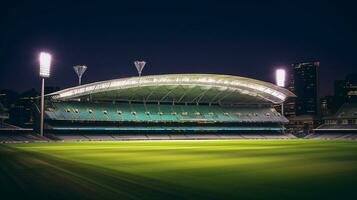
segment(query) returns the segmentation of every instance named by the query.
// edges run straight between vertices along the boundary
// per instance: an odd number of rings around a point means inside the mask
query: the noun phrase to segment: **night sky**
[[[239,75],[274,82],[274,72],[276,66],[285,65],[288,69],[291,63],[314,60],[321,61],[320,72],[321,95],[332,94],[334,79],[341,79],[347,74],[357,71],[356,57],[357,53],[357,17],[356,6],[353,2],[335,1],[331,3],[324,1],[289,1],[261,2],[247,1],[241,4],[236,1],[172,1],[138,1],[132,0],[126,2],[122,1],[110,2],[79,1],[72,3],[49,1],[29,1],[25,3],[8,3],[2,2],[0,10],[0,89],[11,89],[21,92],[32,88],[39,89],[38,64],[37,54],[42,50],[46,50],[53,54],[54,60],[51,76],[45,84],[64,88],[77,85],[77,78],[73,70],[72,65],[85,64],[89,68],[83,78],[84,83],[121,77],[132,76],[137,74],[133,61],[141,58],[148,62],[142,74],[189,73],[213,73]]]

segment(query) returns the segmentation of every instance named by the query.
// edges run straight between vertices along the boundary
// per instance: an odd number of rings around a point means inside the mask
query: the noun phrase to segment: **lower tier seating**
[[[51,102],[46,107],[46,119],[55,120],[84,121],[130,121],[163,122],[167,121],[171,122],[175,121],[188,122],[206,122],[214,121],[231,122],[275,122],[280,123],[287,122],[286,118],[282,116],[273,108],[265,106],[266,107],[254,106],[235,106],[203,105],[181,105],[163,104],[125,103],[111,103],[103,102],[99,103],[91,102]]]

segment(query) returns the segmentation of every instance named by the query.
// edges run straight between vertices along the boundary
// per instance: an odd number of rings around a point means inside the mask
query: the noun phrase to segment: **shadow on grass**
[[[162,182],[130,174],[89,165],[82,164],[45,155],[40,153],[23,151],[6,145],[0,145],[0,191],[2,199],[74,199],[78,200],[83,199],[212,199],[211,197],[190,188],[174,185],[171,183]]]

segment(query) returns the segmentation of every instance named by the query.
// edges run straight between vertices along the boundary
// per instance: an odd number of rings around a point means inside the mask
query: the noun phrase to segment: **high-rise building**
[[[29,127],[27,128],[33,127],[34,120],[35,114],[35,109],[34,105],[38,99],[38,93],[33,89],[30,90],[25,92],[19,95],[13,107],[9,109],[9,116],[10,114],[9,121],[10,123],[22,127]]]
[[[294,82],[293,85],[294,85],[293,92],[298,96],[295,100],[295,107],[296,115],[311,115],[315,116],[319,114],[319,109],[318,86],[318,74],[319,62],[316,61],[312,62],[305,62],[294,64],[292,65],[293,69]]]
[[[357,73],[353,74],[348,74],[344,80],[336,80],[334,83],[334,93],[337,107],[339,107],[343,105],[341,104],[348,103],[356,103],[357,101]]]

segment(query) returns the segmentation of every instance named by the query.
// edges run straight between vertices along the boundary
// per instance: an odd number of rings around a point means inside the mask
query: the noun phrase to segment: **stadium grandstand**
[[[33,129],[26,129],[13,125],[9,124],[5,122],[8,118],[9,120],[9,115],[6,108],[0,103],[0,142],[19,142],[40,141],[50,141],[47,138],[38,136],[37,134],[32,134]]]
[[[0,128],[4,127],[5,125],[4,121],[9,118],[9,114],[7,113],[7,109],[4,107],[2,103],[0,103]]]
[[[312,138],[335,139],[357,139],[357,103],[345,103],[333,116],[325,117],[323,120],[323,124],[318,127],[314,130],[314,134],[309,135],[305,138]]]
[[[166,75],[157,75],[123,78],[92,83],[62,90],[47,95],[45,105],[45,129],[47,133],[60,133],[64,134],[76,132],[131,133],[149,133],[144,137],[154,137],[153,132],[161,136],[170,133],[167,137],[180,137],[188,133],[209,133],[232,134],[253,133],[258,134],[262,133],[267,134],[282,133],[284,129],[283,124],[289,121],[273,108],[272,104],[280,104],[294,95],[287,90],[270,83],[243,77],[227,75],[203,74],[170,74]]]

